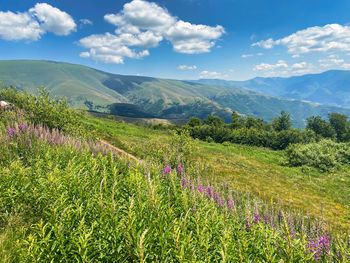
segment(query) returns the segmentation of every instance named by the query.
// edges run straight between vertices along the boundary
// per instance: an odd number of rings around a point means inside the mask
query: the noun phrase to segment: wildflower
[[[261,219],[259,212],[257,212],[254,216],[254,222],[256,223],[260,223]]]
[[[30,113],[30,117],[34,117],[34,114],[32,113]]]
[[[268,215],[264,215],[263,218],[265,222],[265,223],[269,223],[269,216]]]
[[[166,166],[164,170],[163,169],[163,174],[166,175],[171,173],[171,167],[170,166]]]
[[[187,186],[187,182],[184,178],[180,180],[180,183],[182,187],[186,187]]]
[[[183,167],[179,164],[177,168],[177,171],[179,175],[182,175],[184,171]]]
[[[192,212],[195,212],[196,210],[196,206],[195,204],[192,210]]]
[[[203,186],[202,185],[198,185],[197,188],[198,191],[203,194],[204,190]]]
[[[246,227],[246,229],[249,233],[251,231],[251,227],[248,221],[248,219],[246,219],[245,225]]]
[[[27,149],[31,147],[31,139],[28,139],[26,143]]]
[[[206,191],[208,198],[211,198],[213,195],[213,191],[211,187],[208,187],[206,190]]]

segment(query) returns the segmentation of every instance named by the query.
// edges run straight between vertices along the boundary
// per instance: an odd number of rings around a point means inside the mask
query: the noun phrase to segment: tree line
[[[281,110],[281,114],[270,122],[266,123],[263,119],[251,117],[245,117],[240,115],[236,112],[232,112],[232,122],[226,125],[223,118],[211,115],[202,121],[201,119],[194,117],[190,118],[187,123],[181,128],[188,130],[190,134],[193,138],[197,138],[204,141],[222,143],[227,142],[271,148],[277,150],[281,150],[287,148],[290,144],[294,144],[298,143],[303,144],[317,142],[325,138],[330,139],[336,142],[350,142],[350,123],[347,116],[339,113],[332,113],[328,114],[328,121],[319,116],[312,116],[307,118],[306,129],[303,130],[292,127],[290,114]]]

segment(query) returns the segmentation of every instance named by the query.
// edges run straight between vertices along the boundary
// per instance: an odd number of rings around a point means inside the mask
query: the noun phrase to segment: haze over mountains
[[[332,105],[344,107],[350,107],[350,71],[340,70],[331,70],[318,74],[311,74],[286,78],[265,78],[259,77],[245,81],[229,81],[217,79],[202,79],[194,82],[198,83],[216,85],[221,85],[226,86],[229,90],[231,86],[234,89],[238,87],[245,88],[264,94],[268,95],[301,100],[305,100],[328,105]]]
[[[350,81],[350,71],[329,71],[321,74],[287,78],[257,78],[243,82],[215,80],[184,81],[136,76],[128,76],[108,73],[80,65],[59,62],[45,61],[15,60],[0,61],[0,82],[6,85],[15,86],[20,89],[35,93],[37,88],[44,86],[54,95],[61,96],[66,96],[73,108],[82,108],[124,116],[145,118],[154,117],[172,119],[184,119],[194,116],[204,119],[207,115],[212,114],[219,116],[230,122],[232,110],[242,114],[262,118],[266,121],[270,121],[284,110],[291,114],[293,125],[297,127],[304,127],[306,118],[312,115],[319,115],[325,118],[329,112],[338,112],[350,116],[350,109],[301,101],[306,100],[323,103],[350,107],[350,90],[348,89]],[[280,99],[276,96],[286,97]]]

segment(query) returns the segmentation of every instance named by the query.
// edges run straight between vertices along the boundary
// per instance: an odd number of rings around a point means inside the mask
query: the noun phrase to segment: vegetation
[[[232,109],[244,115],[263,119],[270,122],[284,110],[290,114],[293,127],[298,128],[305,128],[307,116],[320,116],[326,120],[328,112],[338,112],[345,115],[350,116],[350,109],[323,105],[308,102],[268,96],[243,88],[213,84],[199,84],[194,82],[135,76],[126,76],[107,73],[80,65],[47,61],[17,60],[8,61],[0,61],[0,80],[6,85],[14,86],[31,94],[37,94],[37,88],[44,85],[52,96],[64,96],[68,98],[69,105],[77,109],[83,109],[125,116],[140,117],[149,117],[154,116],[158,118],[173,119],[187,119],[194,116],[203,120],[209,115],[214,115],[224,119],[226,123],[231,123]],[[345,101],[348,96],[348,89],[340,91],[338,87],[339,92],[326,92],[325,99],[338,98],[331,102],[339,105],[339,101]],[[283,90],[288,82],[282,88],[279,83],[281,79],[273,79],[264,86],[265,79],[258,79],[259,86],[258,92],[265,91],[264,87],[273,88],[278,84],[277,91]],[[334,74],[334,80],[338,79],[345,80],[339,82],[343,86],[348,77]],[[304,92],[299,90],[289,95],[291,99]],[[312,85],[301,85],[296,82],[295,87],[312,87]],[[249,83],[244,83],[243,87],[250,87]],[[334,88],[334,82],[332,77],[332,84],[327,84]],[[286,93],[277,95],[285,97]],[[321,95],[318,91],[316,98]],[[312,94],[311,90],[306,95]]]
[[[69,118],[67,123],[77,120],[84,129],[95,128],[98,136],[108,139],[113,144],[145,157],[146,163],[136,163],[125,158],[108,146],[102,144],[83,133],[78,138],[61,127],[49,127],[44,123],[37,123],[32,119],[30,110],[1,111],[0,141],[5,147],[1,148],[0,170],[0,254],[5,262],[164,262],[308,262],[316,261],[343,262],[350,260],[349,241],[343,233],[327,228],[322,220],[307,217],[281,206],[233,189],[229,177],[223,182],[210,176],[214,168],[195,161],[200,153],[206,155],[213,145],[216,156],[230,147],[229,153],[243,148],[204,143],[193,141],[186,132],[170,134],[166,131],[159,131],[123,124],[107,119],[100,119],[78,114]],[[265,159],[263,152],[271,158],[275,153],[256,149],[260,159]],[[52,107],[58,107],[63,103],[56,99]],[[58,123],[64,122],[59,115],[54,117]],[[209,118],[216,124],[220,125],[216,118]],[[21,97],[21,93],[14,93],[14,98]],[[54,123],[48,116],[47,123]],[[149,140],[151,134],[156,137]],[[147,142],[148,148],[142,142]]]

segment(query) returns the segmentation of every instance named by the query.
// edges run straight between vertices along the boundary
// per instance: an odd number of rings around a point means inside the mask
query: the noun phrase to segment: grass
[[[350,230],[350,184],[349,167],[343,167],[342,170],[331,173],[323,173],[315,169],[297,168],[284,165],[284,152],[255,147],[240,145],[225,146],[220,144],[197,141],[192,158],[208,165],[208,172],[201,174],[203,179],[213,180],[229,184],[232,188],[256,195],[268,201],[278,202],[282,205],[300,210],[310,215],[325,219],[335,228]],[[106,119],[100,119],[89,116],[85,116],[83,121],[98,131],[99,135],[119,147],[141,158],[146,158],[149,153],[148,148],[151,143],[155,141],[166,143],[170,140],[170,135],[165,131],[159,131],[139,126],[126,124]]]
[[[302,199],[301,191],[306,190],[313,197],[317,197],[317,188],[302,181],[305,177],[300,169],[288,168],[282,165],[283,152],[274,152],[266,149],[235,145],[222,145],[194,141],[185,133],[179,134],[137,126],[75,113],[67,109],[67,105],[43,96],[44,103],[35,105],[41,109],[34,115],[30,106],[27,110],[0,111],[0,118],[0,185],[0,260],[4,262],[308,262],[316,261],[329,262],[346,262],[350,259],[349,238],[340,231],[327,229],[323,220],[307,217],[290,208],[298,207],[291,203],[287,203],[284,191],[298,195]],[[95,134],[145,161],[136,163],[96,139]],[[31,99],[16,93],[11,98],[27,105]],[[64,107],[68,114],[51,114]],[[310,171],[309,176],[324,178],[316,171]],[[322,184],[314,179],[315,186]],[[276,199],[269,205],[268,199]],[[44,123],[37,123],[38,118]]]

